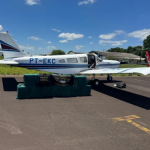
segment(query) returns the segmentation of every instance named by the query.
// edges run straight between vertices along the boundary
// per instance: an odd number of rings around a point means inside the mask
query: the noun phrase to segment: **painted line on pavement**
[[[140,129],[141,130],[145,131],[146,133],[150,134],[150,130],[140,125],[135,122],[131,121],[134,119],[138,119],[141,118],[135,115],[130,115],[128,116],[121,117],[113,118],[112,117],[113,120],[118,121],[125,121]]]

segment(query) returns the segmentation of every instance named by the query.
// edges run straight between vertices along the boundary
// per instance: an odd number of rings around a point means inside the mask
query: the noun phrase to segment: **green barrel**
[[[52,97],[62,97],[62,94],[63,86],[52,86]]]
[[[79,87],[80,86],[86,86],[87,85],[87,81],[86,76],[75,76],[75,85]]]
[[[62,95],[62,97],[71,97],[72,96],[71,91],[72,93],[72,86],[63,86]]]
[[[31,89],[30,92],[30,98],[42,98],[42,88],[40,87],[31,86],[30,89]]]
[[[47,86],[49,87],[42,87],[42,97],[45,98],[51,98],[52,96],[52,86]]]
[[[82,87],[72,86],[72,97],[81,96],[82,96]]]
[[[39,74],[25,74],[24,77],[24,85],[27,86],[36,86],[37,80],[39,76]]]
[[[17,97],[15,98],[20,99],[29,99],[30,97],[30,87],[27,87],[24,85],[19,84],[17,87]]]
[[[91,85],[85,85],[87,86],[83,86],[82,89],[82,96],[91,96]]]

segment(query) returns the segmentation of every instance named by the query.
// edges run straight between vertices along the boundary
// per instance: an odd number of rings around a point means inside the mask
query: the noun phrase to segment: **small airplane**
[[[147,67],[149,67],[150,65],[150,59],[149,52],[147,50],[146,52],[147,63]]]
[[[99,80],[95,79],[95,74],[106,74],[108,75],[107,80],[112,82],[112,78],[111,74],[124,73],[140,73],[146,75],[150,73],[150,68],[145,67],[141,68],[119,68],[120,64],[120,62],[119,61],[111,60],[103,60],[96,55],[94,54],[82,54],[66,55],[62,55],[42,56],[31,56],[23,52],[16,43],[13,39],[8,32],[0,32],[0,42],[1,46],[4,56],[4,60],[0,60],[0,64],[5,64],[18,67],[22,67],[30,69],[32,69],[60,74],[83,74],[88,75],[86,74],[91,74],[94,76],[93,81],[92,79],[94,85],[99,85]]]

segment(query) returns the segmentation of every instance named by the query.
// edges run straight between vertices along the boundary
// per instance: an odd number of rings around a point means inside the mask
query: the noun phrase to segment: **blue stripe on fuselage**
[[[20,51],[16,49],[17,50],[7,49],[2,49],[2,51],[7,51],[16,52],[20,52]]]
[[[88,64],[33,64],[25,63],[27,64],[24,63],[20,63],[17,65],[22,66],[86,66],[87,68]]]
[[[86,64],[19,64],[16,66],[20,67],[24,67],[30,69],[67,69],[70,68],[68,69],[73,68],[85,68],[83,69],[88,68],[88,65]]]

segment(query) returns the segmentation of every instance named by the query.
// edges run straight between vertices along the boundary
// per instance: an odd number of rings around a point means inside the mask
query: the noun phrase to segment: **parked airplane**
[[[49,72],[60,74],[90,74],[94,75],[94,79],[93,80],[95,85],[99,85],[99,81],[95,78],[95,74],[108,74],[107,80],[112,82],[112,76],[109,74],[124,73],[140,73],[146,75],[150,73],[150,68],[145,67],[143,68],[119,68],[120,64],[120,62],[113,60],[102,60],[94,54],[86,54],[66,55],[60,55],[54,56],[56,55],[50,56],[30,56],[24,53],[15,42],[8,32],[0,32],[0,41],[2,49],[4,56],[4,60],[0,60],[0,64],[5,64],[18,67],[22,67],[30,69],[32,69]]]
[[[149,67],[150,65],[150,59],[149,52],[147,50],[146,52],[147,63],[147,67]]]

